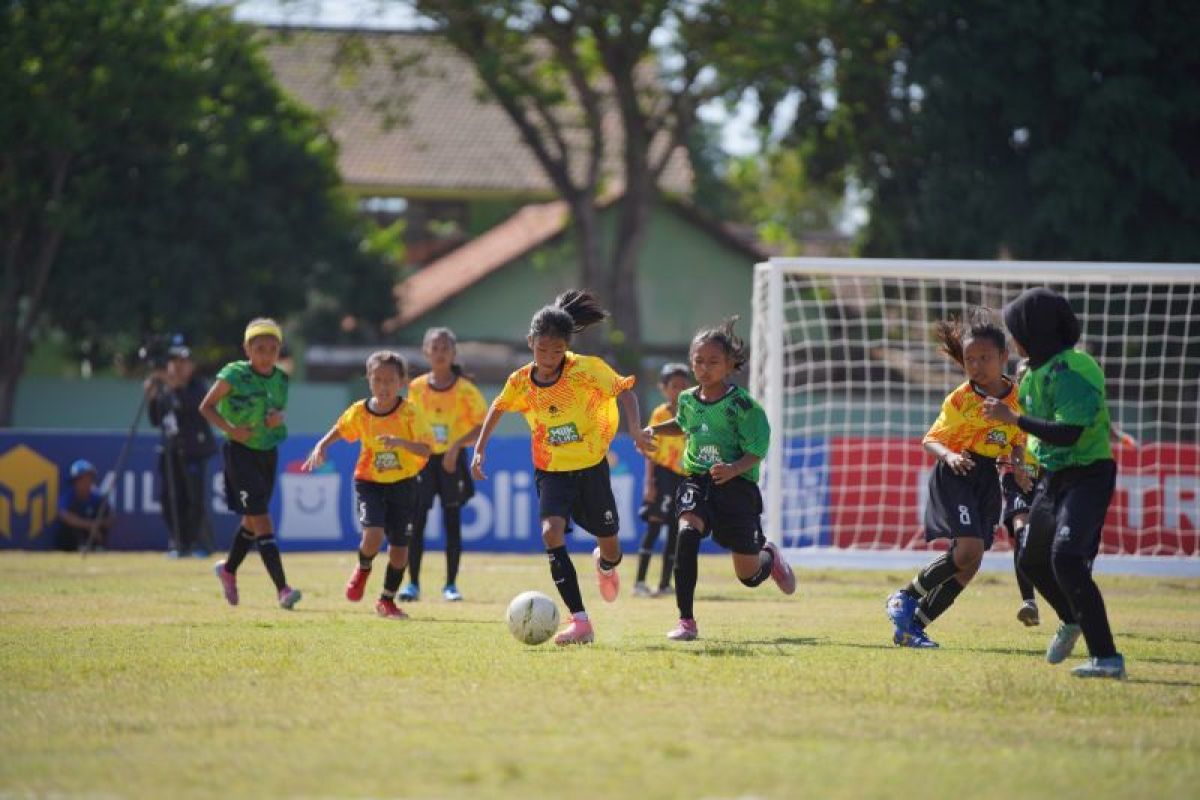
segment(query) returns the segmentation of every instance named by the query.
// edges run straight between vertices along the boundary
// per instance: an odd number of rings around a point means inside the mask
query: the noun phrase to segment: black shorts
[[[388,483],[355,480],[355,488],[357,501],[358,521],[362,527],[383,528],[389,544],[399,547],[407,546],[412,531],[417,510],[416,501],[417,488],[415,478]]]
[[[232,440],[226,440],[222,449],[226,506],[234,513],[250,516],[267,515],[275,486],[278,452],[276,448],[265,450],[252,449]]]
[[[711,534],[714,542],[722,547],[735,553],[747,555],[757,554],[766,543],[761,529],[762,499],[757,484],[739,476],[723,484],[717,485],[708,474],[685,477],[680,483],[676,497],[676,512],[679,517],[688,512],[699,516],[705,524],[705,534]]]
[[[1018,485],[1014,476],[1011,472],[1005,472],[1001,477],[1001,485],[1003,501],[1002,522],[1008,531],[1012,533],[1012,522],[1014,517],[1019,514],[1028,514],[1033,500],[1033,491],[1025,492]]]
[[[1080,556],[1090,562],[1098,553],[1104,521],[1115,489],[1117,469],[1114,460],[1104,460],[1080,467],[1072,467],[1044,475],[1038,485],[1031,509],[1031,526],[1036,519],[1038,527],[1053,525],[1052,552],[1062,552]]]
[[[559,472],[536,470],[535,476],[539,505],[539,518],[560,517],[573,521],[597,538],[605,538],[617,535],[619,526],[616,502],[613,496],[607,459],[602,459],[599,463],[584,469]]]
[[[942,462],[938,462],[930,475],[928,497],[924,517],[925,538],[928,542],[941,538],[977,538],[983,540],[985,549],[990,549],[993,541],[995,529],[1000,520],[1002,508],[1000,481],[995,460],[971,453],[974,466],[966,475],[958,475]]]
[[[665,467],[656,465],[653,469],[654,494],[652,499],[643,503],[639,511],[639,517],[644,521],[650,523],[659,523],[670,522],[674,520],[675,499],[678,488],[684,477]]]
[[[463,506],[475,495],[475,489],[464,450],[459,450],[455,472],[448,472],[443,468],[442,454],[432,454],[424,467],[416,477],[418,510],[427,511],[432,507],[435,497],[440,497],[443,509]]]

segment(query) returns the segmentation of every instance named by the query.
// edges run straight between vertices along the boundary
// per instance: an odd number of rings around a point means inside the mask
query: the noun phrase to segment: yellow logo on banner
[[[17,445],[0,457],[0,536],[12,539],[15,529],[15,515],[28,516],[29,522],[28,538],[33,539],[45,530],[57,514],[59,472],[56,465],[25,445]]]

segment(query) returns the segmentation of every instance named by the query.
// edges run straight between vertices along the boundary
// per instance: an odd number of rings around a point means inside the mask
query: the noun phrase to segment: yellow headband
[[[282,332],[279,326],[273,322],[257,321],[248,325],[245,331],[244,338],[244,342],[248,343],[254,338],[258,336],[272,336],[282,343]]]

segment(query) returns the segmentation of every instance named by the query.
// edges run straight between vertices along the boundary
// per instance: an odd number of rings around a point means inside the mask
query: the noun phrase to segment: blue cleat
[[[939,648],[938,644],[927,636],[923,627],[919,624],[914,622],[904,634],[894,638],[894,642],[899,646],[921,649]]]
[[[1085,663],[1071,670],[1073,676],[1083,678],[1101,678],[1122,679],[1126,677],[1125,663],[1122,654],[1102,658],[1092,657]]]
[[[894,626],[893,641],[897,644],[901,644],[906,634],[912,626],[917,607],[917,601],[902,590],[898,590],[891,595],[886,602],[885,609],[888,617]]]
[[[462,596],[455,584],[447,584],[444,588],[442,593],[445,601],[454,602],[462,601]]]
[[[419,600],[420,594],[420,590],[419,585],[410,582],[409,584],[402,589],[398,595],[399,600],[407,602],[415,602]]]
[[[1051,664],[1059,664],[1070,656],[1081,634],[1080,625],[1062,622],[1047,648],[1046,661]]]

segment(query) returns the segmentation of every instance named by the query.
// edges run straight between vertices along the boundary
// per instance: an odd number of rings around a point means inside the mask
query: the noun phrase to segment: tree
[[[1191,44],[1200,32],[1200,6],[1157,2],[1138,4],[1101,0],[1052,5],[1035,0],[967,2],[960,0],[829,0],[819,12],[815,29],[825,64],[817,72],[798,70],[789,57],[794,42],[813,37],[812,19],[793,25],[813,5],[805,0],[781,0],[797,12],[778,14],[776,26],[752,55],[733,60],[716,51],[713,62],[725,74],[767,87],[764,120],[785,97],[787,85],[811,94],[811,76],[823,77],[824,103],[813,104],[814,113],[798,115],[784,143],[801,150],[813,179],[854,180],[865,190],[871,215],[859,247],[867,255],[1101,260],[1197,260],[1200,256],[1200,131],[1200,54]]]
[[[700,27],[704,4],[677,1],[569,0],[564,2],[509,0],[416,0],[415,7],[435,22],[438,31],[473,65],[488,94],[505,110],[571,212],[571,224],[578,250],[581,283],[594,289],[614,314],[613,340],[626,368],[640,367],[640,305],[637,293],[637,263],[663,172],[693,125],[696,105],[706,96],[696,52],[688,48],[687,32]],[[602,240],[598,213],[605,199],[620,193],[617,226],[607,248]],[[604,175],[608,148],[614,140],[620,141],[620,170],[617,176]],[[614,116],[619,122],[619,138],[608,123]],[[669,44],[655,43],[656,32]]]
[[[282,316],[321,304],[321,297],[350,298],[364,316],[382,319],[390,312],[390,268],[363,246],[358,221],[338,188],[334,144],[316,117],[287,100],[275,86],[248,29],[234,23],[224,10],[192,8],[177,0],[64,0],[8,4],[0,15],[0,205],[5,264],[0,309],[0,424],[10,424],[16,387],[32,337],[41,325],[55,325],[76,339],[103,347],[156,332],[185,329],[198,344],[234,340],[247,318],[264,313]]]

